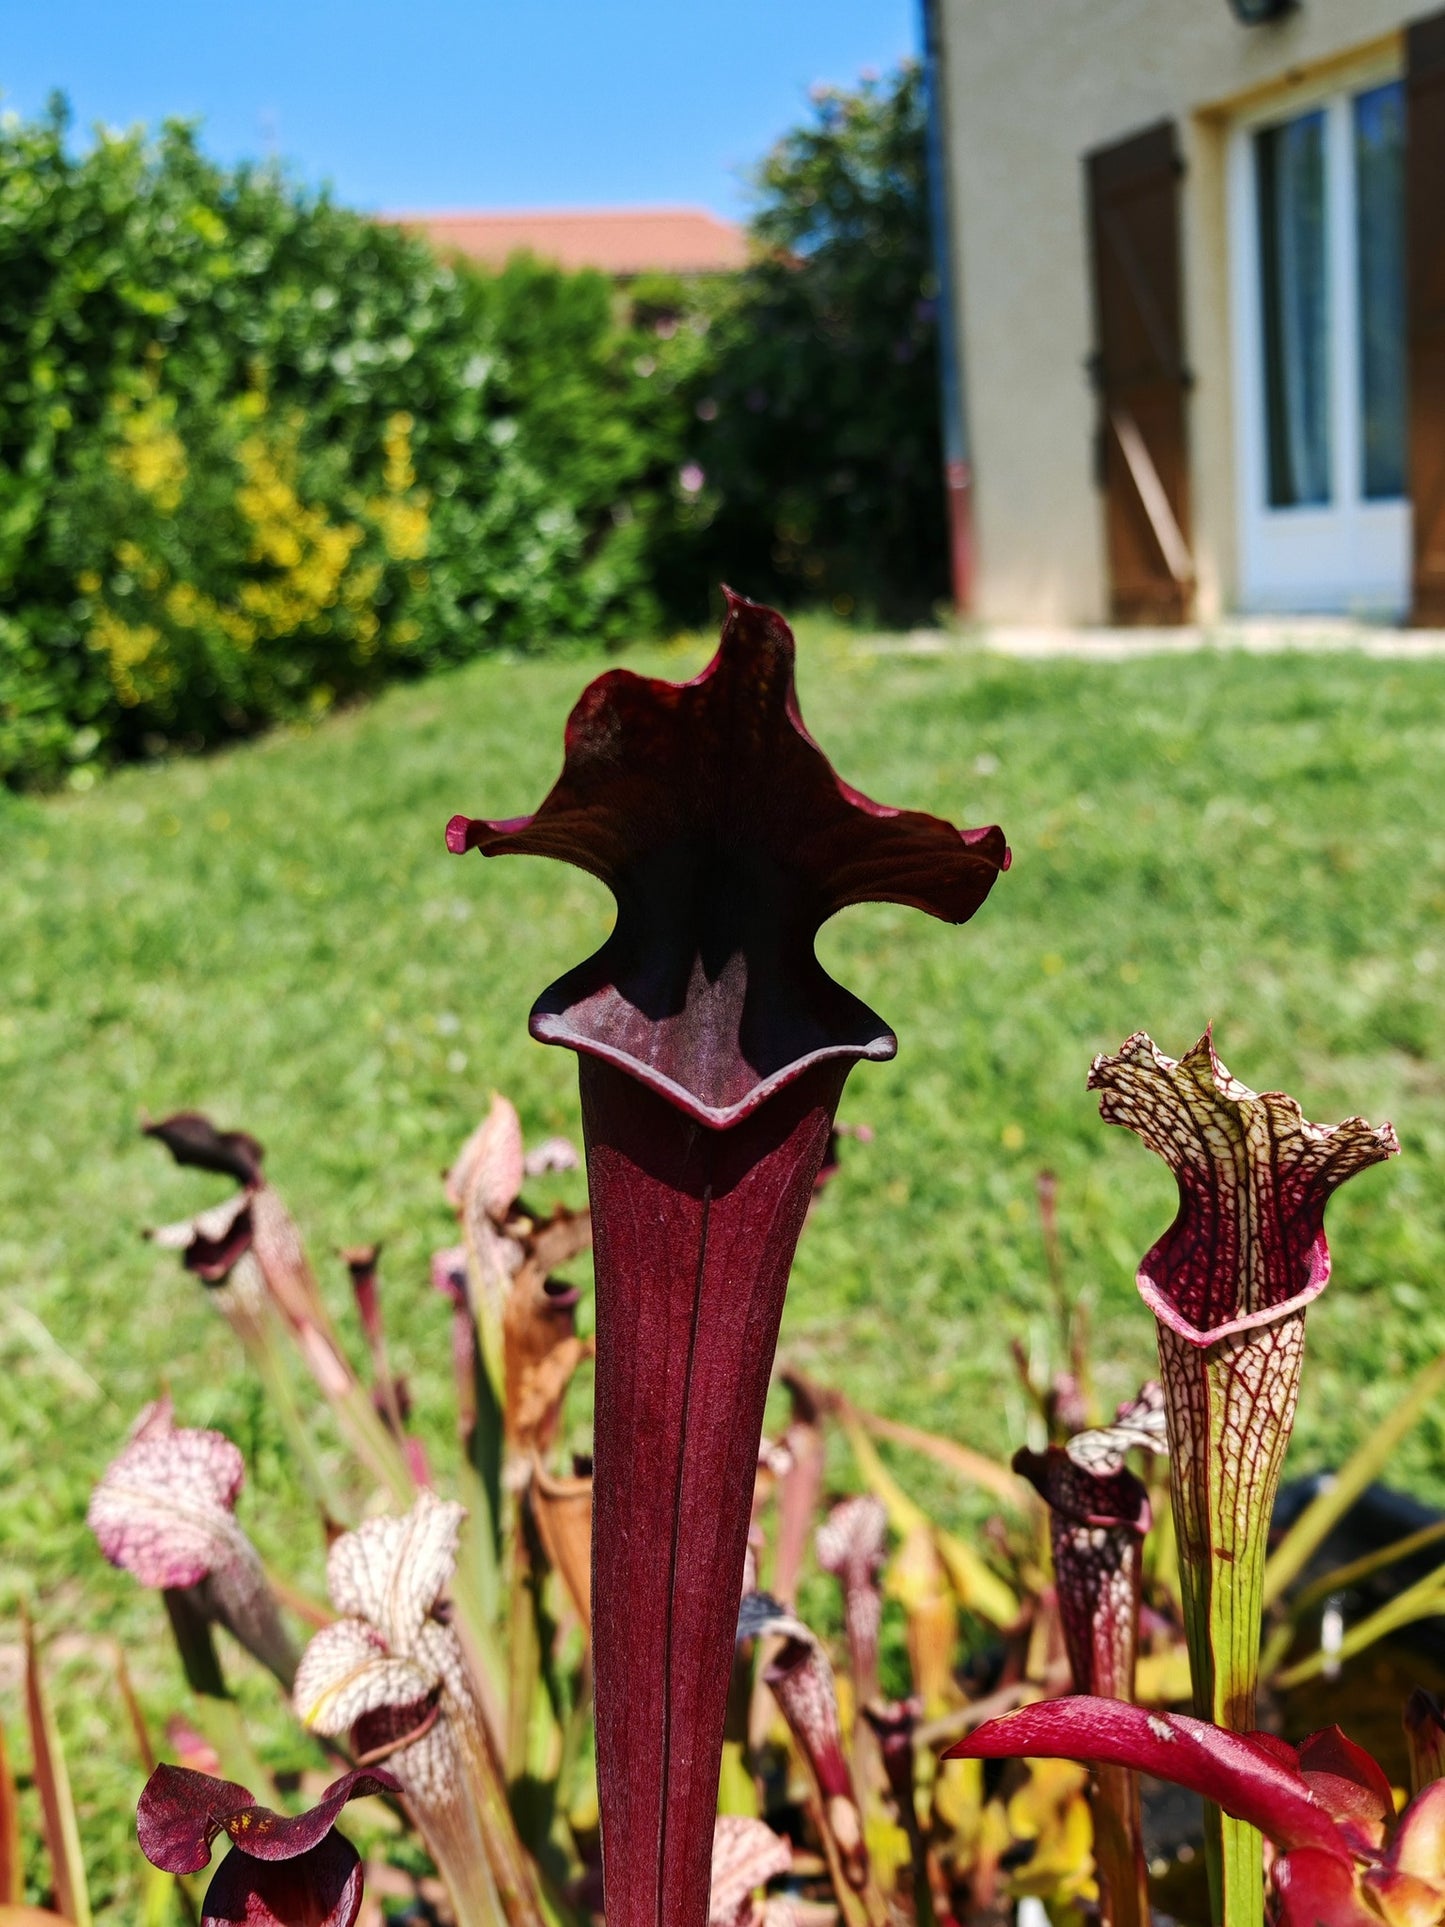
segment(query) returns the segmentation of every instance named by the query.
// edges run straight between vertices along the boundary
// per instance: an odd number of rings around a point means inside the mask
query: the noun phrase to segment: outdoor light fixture
[[[1229,0],[1231,9],[1242,24],[1252,26],[1278,19],[1294,9],[1299,0]]]

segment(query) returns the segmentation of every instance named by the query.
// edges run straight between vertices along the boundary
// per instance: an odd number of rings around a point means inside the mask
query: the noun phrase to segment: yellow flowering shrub
[[[160,651],[162,632],[152,624],[129,624],[107,607],[101,606],[87,636],[90,646],[104,655],[118,700],[126,707],[132,707],[144,700],[153,700],[162,695],[171,676],[171,666]]]
[[[418,486],[412,452],[413,416],[400,410],[386,418],[378,487],[348,488],[308,457],[302,412],[274,407],[260,383],[220,411],[205,449],[189,451],[176,427],[175,401],[161,392],[152,366],[136,388],[114,402],[108,464],[122,498],[107,570],[81,571],[75,586],[89,609],[87,644],[104,662],[115,699],[123,709],[179,710],[182,689],[209,685],[241,718],[317,709],[368,680],[367,667],[380,655],[402,655],[422,634],[410,604],[428,587],[430,496]]]
[[[427,493],[419,490],[410,447],[414,421],[410,413],[398,412],[390,416],[383,439],[383,491],[369,499],[367,509],[392,561],[419,561],[426,557],[430,531],[430,502]],[[412,575],[413,586],[424,587],[426,578]]]
[[[153,366],[141,397],[120,397],[115,408],[116,438],[109,451],[109,459],[116,472],[125,479],[162,514],[173,514],[181,502],[188,471],[185,448],[176,428],[177,397],[160,393]]]

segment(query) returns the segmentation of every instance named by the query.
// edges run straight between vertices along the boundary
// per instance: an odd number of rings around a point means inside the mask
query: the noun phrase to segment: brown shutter
[[[1189,380],[1183,349],[1179,214],[1181,166],[1174,123],[1164,122],[1086,157],[1096,347],[1092,366],[1099,402],[1099,473],[1105,496],[1106,536],[1113,620],[1123,623],[1180,623],[1189,619],[1193,601],[1186,411]]]
[[[1413,23],[1407,31],[1406,206],[1407,314],[1409,418],[1409,492],[1413,507],[1413,622],[1430,626],[1445,625],[1445,13]]]

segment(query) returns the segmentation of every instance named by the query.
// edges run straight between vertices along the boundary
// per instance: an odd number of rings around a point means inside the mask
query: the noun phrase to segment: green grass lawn
[[[784,1355],[877,1408],[1007,1455],[1026,1425],[1007,1350],[1016,1335],[1042,1356],[1052,1337],[1033,1184],[1041,1166],[1057,1171],[1070,1284],[1090,1301],[1100,1395],[1120,1398],[1151,1368],[1152,1326],[1132,1291],[1135,1262],[1172,1215],[1173,1183],[1134,1139],[1102,1125],[1084,1082],[1091,1057],[1142,1026],[1175,1055],[1212,1019],[1223,1058],[1251,1085],[1293,1091],[1313,1119],[1393,1118],[1405,1156],[1352,1182],[1330,1213],[1336,1281],[1314,1311],[1292,1470],[1325,1463],[1358,1438],[1445,1334],[1445,664],[1206,654],[1107,666],[881,654],[837,632],[803,630],[799,676],[804,714],[843,775],[879,798],[1007,829],[1015,862],[973,924],[957,931],[889,906],[851,910],[822,936],[823,961],[898,1029],[897,1062],[854,1071],[843,1115],[873,1126],[805,1233],[784,1325]],[[427,1286],[428,1252],[454,1238],[438,1175],[496,1087],[513,1096],[531,1135],[577,1130],[574,1062],[526,1038],[530,999],[606,934],[609,900],[591,880],[539,861],[448,857],[441,830],[453,811],[512,815],[536,804],[558,768],[564,714],[588,671],[577,663],[488,663],[386,696],[371,708],[203,761],[129,771],[84,796],[0,802],[0,1077],[6,1138],[0,1162],[0,1616],[29,1597],[48,1635],[111,1627],[144,1644],[137,1664],[153,1712],[180,1702],[156,1607],[103,1565],[83,1524],[89,1487],[143,1402],[168,1382],[184,1421],[228,1429],[253,1460],[243,1515],[265,1550],[316,1585],[321,1565],[270,1421],[202,1292],[138,1234],[221,1194],[220,1182],[179,1170],[136,1132],[142,1114],[198,1106],[261,1137],[341,1316],[347,1299],[336,1247],[381,1237],[392,1338],[439,1458],[450,1432],[447,1307]],[[115,1705],[82,1653],[57,1679],[103,1899],[121,1919],[134,1897]],[[1430,1420],[1402,1456],[1397,1479],[1445,1500],[1445,1424]],[[700,666],[702,645],[631,658],[669,676]],[[944,1490],[908,1464],[916,1490],[941,1504]]]

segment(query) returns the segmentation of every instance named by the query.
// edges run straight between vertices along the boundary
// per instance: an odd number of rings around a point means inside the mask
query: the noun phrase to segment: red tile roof
[[[622,209],[504,213],[407,213],[379,217],[429,239],[438,250],[459,253],[486,265],[499,266],[515,253],[528,252],[567,269],[594,268],[618,277],[657,270],[683,274],[723,272],[741,267],[748,256],[744,228],[696,208]]]

